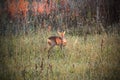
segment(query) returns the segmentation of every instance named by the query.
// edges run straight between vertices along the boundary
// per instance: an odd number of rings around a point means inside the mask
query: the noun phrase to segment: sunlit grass
[[[24,80],[24,79],[29,80],[47,80],[45,79],[52,80],[81,80],[104,80],[108,79],[109,80],[113,80],[118,79],[119,74],[120,70],[119,67],[120,67],[119,63],[120,59],[120,49],[119,45],[120,43],[120,37],[118,36],[108,36],[103,34],[101,35],[88,35],[87,38],[86,43],[84,40],[84,36],[72,36],[68,34],[66,34],[67,42],[67,46],[61,51],[59,47],[55,47],[51,52],[51,56],[48,60],[48,54],[46,49],[45,51],[46,45],[46,40],[49,35],[54,33],[51,32],[50,34],[41,34],[43,33],[32,34],[21,36],[16,37],[14,36],[5,37],[1,37],[0,46],[1,44],[0,51],[1,55],[0,59],[2,66],[0,71],[0,75],[1,79]],[[101,52],[101,42],[102,38],[104,40],[103,47],[102,45],[103,49]]]

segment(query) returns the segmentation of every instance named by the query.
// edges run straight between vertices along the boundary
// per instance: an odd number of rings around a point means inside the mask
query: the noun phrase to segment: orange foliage
[[[54,11],[55,9],[55,3],[51,0],[48,2],[48,0],[43,0],[39,2],[38,2],[35,0],[32,2],[32,8],[33,6],[32,12],[33,10],[34,15],[36,15],[36,13],[43,14],[45,11],[47,15],[49,15],[53,9]]]
[[[8,2],[8,12],[10,13],[11,17],[13,17],[17,14],[21,14],[21,12],[23,16],[26,17],[26,15],[28,11],[28,5],[29,5],[28,1],[23,0],[19,0],[17,3],[16,0],[14,0],[8,1],[10,0],[6,1]]]
[[[10,17],[11,15],[12,17],[16,15],[17,11],[16,5],[16,1],[14,0],[12,0],[11,3],[8,3],[8,12],[10,13]]]
[[[46,14],[49,15],[51,11],[49,7],[47,7],[46,10]]]
[[[45,3],[38,3],[38,13],[42,14],[43,12],[44,14],[45,8]]]
[[[46,4],[45,10],[47,14],[47,15],[51,13],[51,11],[57,10],[55,0],[54,2],[51,0],[50,0],[49,5],[46,1],[45,5]]]
[[[37,10],[38,6],[37,8],[38,5],[36,1],[37,0],[34,0],[32,3],[32,11],[35,16],[37,14]]]
[[[48,3],[47,2],[46,0],[45,5],[45,11],[47,15],[49,15],[51,11]]]
[[[22,13],[25,18],[28,11],[28,8],[29,2],[24,0],[19,0],[18,3],[18,13],[19,13],[23,12]]]
[[[42,0],[38,2],[39,1],[33,0],[32,5],[32,11],[34,15],[37,15],[37,13],[40,14],[46,13],[48,15],[53,11],[58,10],[57,6],[55,5],[59,4],[57,2],[59,1],[53,0],[48,0],[50,1],[46,0]],[[18,15],[22,15],[22,16],[26,17],[28,10],[29,2],[26,0],[18,0],[18,2],[15,1],[17,0],[10,0],[12,1],[8,0],[7,2],[9,2],[8,6],[8,10],[10,14],[12,17],[18,14]],[[65,0],[61,0],[60,4],[61,2],[61,6],[64,6],[68,4],[69,3]],[[65,11],[69,11],[69,6],[67,6],[67,10]]]

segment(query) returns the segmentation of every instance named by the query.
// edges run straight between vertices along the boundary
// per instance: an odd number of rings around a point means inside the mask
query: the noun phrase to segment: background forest
[[[120,70],[120,4],[120,0],[1,0],[0,5],[0,79],[3,80],[119,80]],[[67,44],[61,52],[60,48],[58,46],[54,47],[50,57],[48,60],[48,53],[46,49],[47,38],[53,35],[58,35],[56,31],[66,31],[65,36],[67,40]]]

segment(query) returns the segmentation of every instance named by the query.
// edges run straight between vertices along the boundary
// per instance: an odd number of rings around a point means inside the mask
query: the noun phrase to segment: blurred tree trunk
[[[97,2],[96,14],[96,18],[98,24],[100,17],[99,13],[100,9],[98,8],[100,8],[99,4],[99,0],[97,0],[96,4]]]

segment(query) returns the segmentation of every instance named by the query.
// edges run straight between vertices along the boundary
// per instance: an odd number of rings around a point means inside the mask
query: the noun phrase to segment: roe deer
[[[47,43],[48,43],[50,47],[48,51],[48,54],[52,48],[57,45],[60,46],[60,47],[62,51],[62,47],[65,46],[67,42],[65,36],[64,37],[65,33],[65,30],[64,32],[60,32],[58,31],[59,36],[52,36],[47,39]]]

